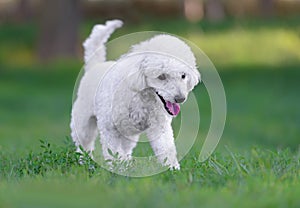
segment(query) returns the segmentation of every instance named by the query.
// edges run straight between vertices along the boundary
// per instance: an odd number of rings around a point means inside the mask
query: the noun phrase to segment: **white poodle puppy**
[[[195,58],[191,50],[181,39],[168,35],[159,35],[133,46],[129,52],[125,54],[117,61],[106,61],[106,50],[105,43],[116,28],[121,27],[122,22],[118,20],[112,20],[103,25],[96,25],[88,39],[84,42],[85,54],[85,73],[80,82],[76,99],[73,105],[71,123],[72,137],[80,152],[79,145],[89,152],[93,151],[96,138],[99,132],[104,159],[113,160],[111,153],[118,154],[121,159],[125,160],[129,159],[139,139],[140,134],[145,132],[153,150],[159,162],[173,169],[180,169],[177,156],[171,124],[172,118],[179,114],[181,105],[187,98],[188,94],[200,80],[200,75],[196,67]]]

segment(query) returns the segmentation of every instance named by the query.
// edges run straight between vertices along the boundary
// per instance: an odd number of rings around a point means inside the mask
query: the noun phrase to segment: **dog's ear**
[[[194,72],[190,74],[190,77],[187,84],[187,87],[189,91],[193,89],[200,81],[201,83],[201,76],[198,70],[197,69],[192,71]]]
[[[164,69],[167,64],[169,60],[170,59],[168,59],[161,55],[155,54],[157,55],[145,56],[142,62],[141,63],[141,67],[143,70],[143,72],[146,77],[155,78],[159,76],[160,74],[164,72]]]
[[[146,89],[146,82],[144,74],[142,70],[143,69],[140,69],[136,71],[129,75],[127,79],[128,85],[130,89],[137,92],[143,90],[145,87]]]
[[[146,77],[155,78],[159,76],[163,71],[165,63],[164,62],[161,55],[152,55],[150,56],[143,56],[137,64],[135,64],[136,68],[136,69],[132,70],[132,75],[131,73],[128,77],[128,83],[130,88],[134,91],[140,91],[146,88],[147,86]]]
[[[142,59],[137,62],[139,63],[134,64],[136,67],[132,72],[127,78],[128,85],[130,89],[137,92],[142,90],[147,87],[146,86],[145,68],[145,57],[142,58]]]

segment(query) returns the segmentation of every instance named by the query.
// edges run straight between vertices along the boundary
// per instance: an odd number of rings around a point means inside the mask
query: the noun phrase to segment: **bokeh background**
[[[70,0],[53,0],[49,1],[29,0],[0,0],[0,150],[22,154],[39,147],[39,139],[44,139],[59,144],[69,135],[69,122],[73,88],[77,76],[83,64],[82,43],[89,34],[94,24],[103,23],[108,19],[118,18],[124,20],[124,27],[113,34],[113,38],[129,33],[148,30],[163,31],[184,37],[193,42],[207,54],[219,71],[227,95],[228,113],[225,131],[219,149],[226,145],[239,151],[255,145],[273,149],[287,147],[298,150],[300,138],[299,84],[300,66],[300,2],[296,0],[206,0],[92,0],[88,1]],[[199,100],[201,116],[200,138],[206,135],[210,119],[210,106],[204,85],[197,87],[195,91]]]
[[[37,0],[0,0],[0,207],[68,207],[102,206],[131,207],[201,206],[214,207],[300,207],[299,190],[300,96],[300,0],[294,0]],[[125,25],[113,34],[112,39],[130,33],[149,30],[168,32],[185,38],[193,42],[204,51],[215,65],[223,82],[227,98],[227,119],[224,133],[215,155],[204,163],[199,163],[197,158],[210,123],[210,103],[204,84],[197,86],[194,91],[199,103],[201,116],[200,133],[192,150],[181,163],[182,170],[176,173],[169,171],[151,178],[135,179],[118,176],[102,169],[90,161],[82,166],[78,165],[71,141],[66,139],[70,133],[69,126],[73,89],[78,74],[83,65],[83,54],[82,43],[88,36],[93,26],[115,18],[122,19]],[[146,154],[142,145],[136,153]],[[174,121],[174,130],[178,132],[178,120]]]

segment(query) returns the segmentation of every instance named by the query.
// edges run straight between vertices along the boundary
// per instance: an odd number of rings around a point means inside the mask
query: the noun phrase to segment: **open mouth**
[[[176,103],[173,103],[169,101],[167,101],[160,95],[159,94],[157,91],[156,93],[164,105],[165,108],[168,113],[173,116],[177,116],[179,114],[180,110],[180,105]]]

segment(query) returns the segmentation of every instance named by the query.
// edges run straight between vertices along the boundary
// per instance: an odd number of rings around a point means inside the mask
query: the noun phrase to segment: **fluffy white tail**
[[[89,64],[89,65],[93,63],[95,61],[99,62],[103,62],[106,61],[106,48],[105,44],[111,35],[116,29],[121,27],[124,23],[120,20],[109,20],[111,21],[106,21],[105,25],[96,25],[94,26],[90,35],[83,44],[84,50],[84,60],[86,65]],[[86,69],[89,67],[85,67]]]

